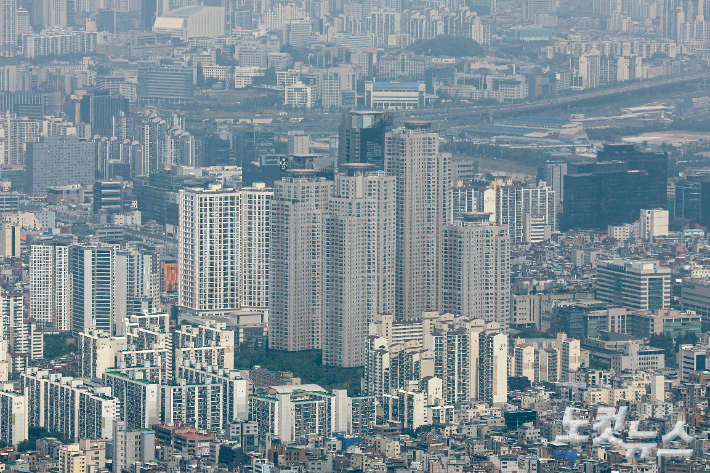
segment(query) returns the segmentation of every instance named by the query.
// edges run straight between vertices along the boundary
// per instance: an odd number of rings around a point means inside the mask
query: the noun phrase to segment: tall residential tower
[[[271,214],[269,302],[270,317],[269,337],[270,348],[289,351],[320,349],[323,312],[324,250],[325,217],[334,182],[316,176],[307,158],[297,161],[306,161],[295,165],[302,167],[291,169],[291,177],[275,182],[273,199],[271,205]]]
[[[369,164],[345,164],[347,174],[336,175],[334,195],[330,198],[325,223],[325,266],[323,352],[323,364],[347,367],[357,367],[365,364],[365,345],[369,323],[373,322],[377,314],[390,313],[394,310],[394,289],[396,178],[381,172],[368,172],[373,166]]]
[[[439,287],[441,278],[440,259],[441,236],[449,215],[450,164],[452,156],[439,152],[439,135],[431,130],[431,122],[407,122],[404,128],[385,134],[385,170],[397,178],[396,253],[396,294],[395,315],[398,320],[410,320],[420,318],[425,311],[440,310]]]

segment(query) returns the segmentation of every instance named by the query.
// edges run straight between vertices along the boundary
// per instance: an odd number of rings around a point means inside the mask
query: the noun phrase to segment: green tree
[[[674,349],[674,342],[672,337],[668,334],[654,334],[650,339],[650,345],[655,348],[662,349],[664,352],[665,359],[667,363],[672,361]]]
[[[58,334],[50,334],[44,335],[44,359],[54,359],[75,352],[77,347],[76,340],[68,333],[62,333]]]
[[[46,437],[53,437],[59,439],[57,440],[63,441],[63,437],[60,433],[56,432],[51,432],[46,429],[42,427],[29,427],[28,432],[28,438],[18,444],[18,451],[24,452],[25,451],[31,451],[36,449],[36,440]]]
[[[606,360],[596,357],[590,357],[589,366],[590,369],[606,370],[610,369],[610,362]]]
[[[444,35],[440,35],[432,39],[427,40],[423,39],[417,40],[406,49],[413,51],[417,54],[425,54],[431,56],[471,57],[472,56],[482,56],[484,52],[480,44],[469,38],[454,37]]]
[[[257,366],[273,371],[283,371],[292,372],[294,376],[302,379],[303,383],[319,385],[325,389],[346,389],[351,396],[360,394],[360,380],[363,375],[363,368],[343,368],[323,365],[321,352],[317,350],[296,352],[286,352],[261,348],[255,348],[242,344],[235,354],[235,368],[250,369]]]
[[[513,338],[554,338],[555,334],[547,334],[549,333],[539,331],[533,328],[525,328],[521,330],[516,334],[512,335]]]

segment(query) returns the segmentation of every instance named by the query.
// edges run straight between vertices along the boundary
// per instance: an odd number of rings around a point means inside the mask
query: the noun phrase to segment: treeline
[[[419,39],[412,44],[406,49],[416,53],[431,56],[466,57],[479,56],[483,56],[484,52],[480,44],[473,39],[456,37],[443,35],[440,35],[432,39]]]
[[[698,339],[696,335],[692,332],[686,332],[674,339],[670,334],[661,334],[653,335],[650,340],[650,346],[664,350],[666,365],[675,365],[675,357],[679,350],[680,345],[687,344],[694,345]]]
[[[466,141],[464,142],[442,143],[441,150],[444,151],[463,154],[471,156],[478,156],[493,159],[501,159],[508,160],[530,165],[538,165],[550,160],[550,155],[542,151],[529,149],[514,148],[485,144],[478,144]]]
[[[257,366],[273,371],[285,371],[292,372],[295,377],[300,378],[304,384],[316,384],[328,390],[335,389],[347,389],[349,396],[359,395],[360,391],[360,380],[363,375],[363,368],[344,368],[329,366],[323,366],[321,352],[316,350],[296,352],[288,352],[272,350],[265,348],[254,348],[243,344],[235,354],[235,368],[242,369],[250,369]]]

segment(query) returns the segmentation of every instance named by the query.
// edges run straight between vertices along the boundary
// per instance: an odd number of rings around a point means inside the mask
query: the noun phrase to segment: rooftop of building
[[[193,14],[205,11],[215,10],[223,7],[210,6],[198,5],[192,5],[179,8],[172,10],[170,10],[166,16],[171,17],[175,17],[186,18]]]
[[[401,90],[401,89],[414,90],[419,90],[420,82],[373,82],[371,83],[373,90],[378,91]]]

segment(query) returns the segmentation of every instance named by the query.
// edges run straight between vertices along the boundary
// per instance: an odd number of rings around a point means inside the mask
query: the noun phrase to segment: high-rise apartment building
[[[0,224],[0,257],[5,258],[15,258],[20,257],[21,251],[21,229],[19,225],[14,225],[8,222],[4,222]]]
[[[511,244],[507,226],[488,224],[489,214],[467,213],[461,216],[465,219],[446,226],[443,232],[441,302],[443,311],[474,319],[482,319],[488,322],[497,321],[505,331],[510,323],[510,254]]]
[[[160,422],[160,385],[150,381],[145,380],[140,372],[121,373],[120,370],[109,370],[103,373],[103,383],[105,387],[109,387],[113,400],[116,404],[117,418],[125,421],[127,429],[148,428]],[[91,438],[109,438],[107,437],[87,437]],[[110,428],[112,434],[112,424]]]
[[[347,367],[357,367],[365,364],[365,344],[369,323],[373,322],[377,314],[390,313],[394,310],[396,189],[396,178],[381,172],[368,172],[373,165],[365,163],[344,164],[347,174],[336,175],[333,195],[329,201],[325,224],[325,269],[323,342],[323,364]]]
[[[538,381],[535,374],[539,374],[539,367],[536,371],[536,350],[533,346],[522,343],[515,346],[513,353],[513,376],[518,377],[526,377],[532,383]]]
[[[206,189],[186,189],[179,192],[178,262],[179,272],[179,306],[190,312],[201,314],[210,313],[218,313],[239,308],[239,298],[241,277],[240,266],[240,198],[238,190],[224,189],[219,185],[215,184]]]
[[[597,263],[597,274],[596,298],[601,301],[636,310],[644,310],[669,309],[671,292],[671,268],[661,266],[656,262],[621,260],[614,260]]]
[[[69,26],[73,26],[73,19],[68,23],[68,16],[74,14],[73,7],[70,11],[68,8],[69,1],[65,0],[43,0],[40,2],[41,6],[41,22],[42,26],[52,28],[65,28]]]
[[[183,189],[179,195],[179,223],[178,227],[179,251],[178,265],[179,271],[179,305],[189,312],[203,314],[210,313],[214,314],[244,307],[268,307],[270,232],[270,208],[273,190],[265,187],[263,183],[255,183],[252,187],[236,190],[214,185],[207,189]]]
[[[0,57],[11,57],[15,56],[17,47],[17,27],[16,22],[17,0],[0,0]]]
[[[221,384],[197,383],[189,383],[183,379],[168,385],[160,385],[161,418],[167,424],[172,425],[182,423],[187,423],[202,431],[208,431],[225,429],[226,425],[222,423],[223,419],[223,410],[224,404],[220,402],[223,396]]]
[[[15,392],[13,383],[2,383],[0,386],[0,412],[4,413],[0,417],[0,440],[9,445],[15,446],[19,443],[27,439],[28,433],[27,399],[24,393]]]
[[[43,342],[42,333],[38,331],[35,322],[25,318],[24,307],[24,296],[21,291],[4,288],[0,294],[0,332],[7,345],[9,368],[10,373],[21,373],[28,365],[29,360],[43,358]]]
[[[512,184],[504,185],[495,186],[496,195],[495,210],[495,222],[498,224],[508,226],[511,239],[514,243],[523,241],[523,223],[522,202],[523,198],[522,193],[522,186]]]
[[[240,371],[224,369],[219,369],[215,367],[193,362],[193,363],[176,366],[176,378],[184,380],[188,383],[220,385],[222,388],[220,402],[222,406],[223,426],[236,421],[244,421],[248,419],[249,381],[240,376]]]
[[[397,178],[396,251],[396,291],[395,316],[400,320],[410,320],[420,318],[424,311],[439,310],[440,256],[441,233],[450,215],[449,207],[450,171],[451,155],[439,152],[439,135],[431,130],[430,122],[407,122],[404,128],[385,134],[385,170]]]
[[[401,14],[395,11],[383,11],[372,11],[370,17],[371,31],[374,36],[378,46],[390,46],[390,37],[393,37],[400,32]]]
[[[496,213],[495,220],[498,225],[508,225],[511,239],[515,243],[544,241],[549,238],[550,232],[557,230],[557,216],[555,192],[544,181],[540,181],[537,186],[524,187],[516,185],[499,185],[495,187],[496,193]]]
[[[479,319],[455,318],[450,314],[443,314],[440,327],[424,335],[423,349],[433,352],[433,373],[425,373],[428,365],[425,361],[419,361],[421,375],[434,376],[442,380],[443,396],[447,403],[455,404],[478,400],[494,404],[507,402],[507,367],[508,357],[507,350],[508,336],[500,332],[498,323],[486,323]],[[406,374],[404,379],[390,379],[390,389],[403,388],[411,379],[411,374]],[[390,367],[398,365],[400,360],[390,360]]]
[[[478,399],[487,402],[492,405],[506,403],[507,401],[507,389],[508,339],[506,334],[500,333],[479,332],[479,343],[478,394]]]
[[[20,117],[14,114],[7,113],[0,121],[0,129],[4,134],[4,149],[0,149],[0,155],[2,163],[6,165],[20,165],[26,163],[26,156],[28,144],[41,134],[43,126],[41,117],[34,118]]]
[[[36,245],[31,245],[29,262],[30,284],[30,318],[34,319],[38,325],[45,327],[53,327],[62,332],[71,329],[71,279],[69,261],[69,245],[61,243],[44,243]]]
[[[116,247],[111,245],[95,244],[73,245],[70,251],[70,262],[72,286],[72,332],[76,334],[91,329],[99,329],[113,335],[113,328],[115,324],[115,301],[116,279],[115,269]]]
[[[241,236],[240,240],[241,272],[242,281],[241,285],[240,306],[245,307],[268,308],[269,298],[269,269],[270,234],[271,230],[270,221],[270,207],[274,192],[272,188],[268,188],[262,183],[253,183],[252,187],[242,188],[239,192],[241,197],[240,214],[240,224]]]
[[[180,331],[174,332],[173,343],[173,347],[174,367],[184,366],[186,361],[199,363],[205,366],[210,366],[220,369],[234,369],[234,353],[235,349],[234,332],[225,330],[223,326],[217,330],[213,327],[209,329],[212,333],[221,334],[213,341],[209,341],[202,339],[199,335],[204,327],[202,326],[198,327],[199,331],[194,329],[190,326],[182,326]]]
[[[143,120],[138,129],[138,139],[143,146],[143,154],[139,169],[136,169],[136,174],[145,176],[158,172],[162,169],[163,141],[163,137],[168,133],[168,125],[166,121],[156,116],[152,116]]]
[[[531,382],[569,382],[571,374],[577,372],[582,365],[580,340],[569,337],[564,333],[558,333],[554,341],[545,339],[520,344],[514,347],[513,354],[513,375],[519,377],[526,377]]]
[[[669,216],[669,211],[662,209],[641,209],[639,221],[639,235],[642,240],[651,241],[658,237],[667,236],[668,234]]]
[[[115,272],[116,276],[115,301],[115,321],[113,329],[115,335],[125,335],[124,319],[135,314],[140,314],[146,311],[150,312],[157,309],[160,295],[159,288],[160,275],[159,258],[151,248],[141,245],[135,245],[116,252]]]
[[[155,459],[155,432],[149,429],[127,429],[124,421],[114,422],[113,435],[113,467],[117,473],[126,470],[130,471],[136,463],[144,464]]]
[[[325,217],[334,182],[317,177],[312,169],[291,169],[291,176],[274,183],[274,195],[271,206],[269,305],[269,326],[270,348],[279,350],[296,351],[321,349],[323,307],[325,232]]]
[[[563,333],[558,333],[557,335],[556,346],[559,353],[559,372],[558,379],[562,382],[566,382],[570,381],[570,374],[577,371],[581,366],[581,349],[580,340],[568,337]]]
[[[338,160],[339,164],[350,163],[369,163],[373,165],[375,170],[384,170],[384,149],[385,133],[393,126],[393,116],[391,112],[373,111],[350,111],[344,114],[340,125],[339,138],[339,153]]]
[[[77,372],[80,377],[87,378],[101,378],[105,370],[116,367],[116,357],[119,351],[127,350],[127,340],[125,336],[111,336],[106,332],[99,330],[90,329],[79,333],[77,337],[77,351],[78,361]]]
[[[101,386],[86,386],[82,379],[68,377],[30,366],[21,376],[23,389],[27,398],[28,422],[30,426],[43,428],[61,434],[63,438],[69,441],[78,441],[82,439],[111,439],[113,424],[117,417],[117,401],[113,398],[111,389]]]

